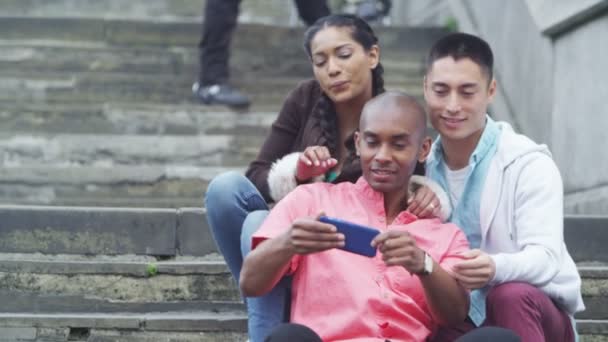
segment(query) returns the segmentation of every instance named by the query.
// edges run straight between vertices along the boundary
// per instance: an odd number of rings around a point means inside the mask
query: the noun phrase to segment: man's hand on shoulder
[[[301,218],[294,221],[291,226],[288,232],[284,235],[286,247],[295,254],[303,255],[320,252],[331,249],[343,247],[345,239],[344,235],[338,232],[334,226],[318,221],[319,214],[316,218]]]
[[[429,187],[425,185],[422,185],[408,199],[407,205],[408,203],[407,211],[421,218],[427,218],[438,217],[441,212],[441,202],[439,198],[435,192]]]
[[[410,234],[404,231],[398,231],[390,230],[379,234],[372,242],[372,246],[377,247],[382,254],[383,260],[387,266],[403,266],[409,273],[418,274],[424,271],[424,261],[425,255],[424,251],[418,248],[414,239]]]
[[[484,252],[478,249],[474,249],[461,254],[464,260],[454,265],[454,272],[457,280],[467,289],[478,289],[483,287],[489,283],[494,277],[496,270],[495,264],[492,258]]]

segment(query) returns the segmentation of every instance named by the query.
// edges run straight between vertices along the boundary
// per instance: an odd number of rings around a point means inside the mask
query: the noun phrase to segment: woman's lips
[[[340,82],[335,82],[330,85],[330,90],[332,90],[334,92],[340,92],[344,90],[348,87],[349,82],[347,81],[338,81]]]

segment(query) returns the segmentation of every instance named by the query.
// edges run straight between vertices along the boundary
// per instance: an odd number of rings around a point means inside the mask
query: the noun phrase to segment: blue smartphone
[[[371,242],[380,232],[379,230],[360,225],[354,223],[331,217],[321,216],[318,221],[334,225],[340,233],[344,234],[345,238],[345,244],[343,250],[362,255],[370,257],[374,257],[376,254],[376,248],[371,247]]]

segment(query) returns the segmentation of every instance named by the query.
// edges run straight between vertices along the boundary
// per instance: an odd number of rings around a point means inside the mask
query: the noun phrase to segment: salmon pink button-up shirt
[[[426,302],[423,288],[418,278],[400,266],[386,267],[379,252],[373,259],[337,249],[293,258],[288,272],[293,273],[291,321],[308,326],[321,336],[324,341],[392,341],[424,342],[436,327]],[[461,259],[457,256],[468,249],[466,237],[458,227],[452,224],[443,224],[437,219],[420,219],[405,211],[400,213],[392,223],[387,224],[382,193],[374,191],[364,179],[360,178],[356,184],[345,182],[337,184],[319,183],[299,186],[275,206],[259,230],[254,234],[252,243],[254,248],[263,240],[276,237],[286,232],[295,219],[303,217],[315,217],[321,210],[327,215],[384,231],[395,230],[407,231],[414,237],[418,246],[425,251],[446,271],[451,272],[454,264]]]

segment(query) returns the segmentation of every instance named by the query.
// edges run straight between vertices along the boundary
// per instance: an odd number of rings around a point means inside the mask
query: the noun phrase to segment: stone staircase
[[[0,8],[0,188],[0,341],[245,341],[246,317],[238,292],[207,230],[202,198],[209,180],[222,171],[243,169],[254,158],[287,92],[312,75],[301,45],[302,28],[244,23],[238,27],[232,51],[232,82],[252,96],[254,105],[246,112],[236,112],[223,107],[202,106],[189,94],[198,71],[197,45],[200,33],[201,0],[2,0]],[[585,341],[608,341],[607,302],[608,255],[601,249],[607,220],[573,218],[568,221],[567,239],[585,277],[586,312],[578,317]],[[401,89],[421,98],[421,63],[428,47],[444,31],[426,28],[378,28],[388,89]],[[262,22],[285,24],[285,1],[253,1],[243,1],[241,19],[260,18]]]
[[[301,46],[302,28],[273,27],[256,24],[241,24],[235,36],[232,63],[233,83],[252,95],[254,106],[244,113],[237,113],[222,107],[202,107],[192,97],[190,88],[198,73],[197,43],[201,24],[189,18],[162,21],[147,17],[120,19],[99,15],[69,17],[25,15],[19,11],[19,2],[9,2],[0,21],[0,146],[2,169],[0,173],[0,203],[26,204],[164,207],[199,206],[207,183],[212,176],[225,169],[242,169],[254,158],[285,96],[300,82],[311,77],[310,66]],[[421,61],[428,46],[442,31],[438,29],[380,29],[388,87],[406,90],[421,97]],[[57,4],[74,3],[67,0],[51,0]],[[106,0],[110,9],[117,1]]]

